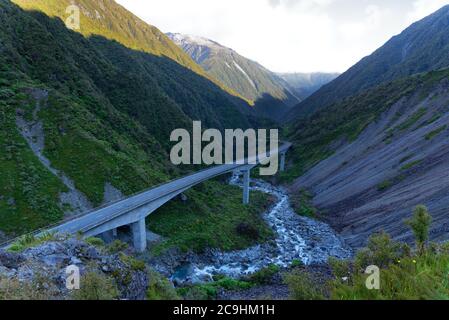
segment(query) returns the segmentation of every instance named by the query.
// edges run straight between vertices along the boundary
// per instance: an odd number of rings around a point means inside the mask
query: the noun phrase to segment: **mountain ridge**
[[[340,75],[340,73],[331,73],[321,72],[305,73],[291,72],[289,73],[277,73],[277,75],[285,81],[292,88],[291,90],[299,97],[303,100],[305,99],[318,90],[323,86],[332,81]]]
[[[278,118],[292,106],[296,104],[299,100],[292,91],[288,84],[275,74],[256,62],[242,56],[232,49],[224,46],[215,41],[201,37],[176,33],[168,33],[166,34],[211,76],[215,78],[254,103],[256,110],[273,118]]]
[[[325,85],[319,90],[293,108],[284,118],[285,122],[293,121],[299,117],[306,116],[320,109],[324,108],[345,98],[382,83],[415,74],[440,69],[449,65],[449,58],[445,54],[449,49],[449,36],[446,30],[449,26],[449,5],[443,7],[434,13],[411,25],[398,35],[393,37],[369,56],[365,57],[336,79],[330,83]]]
[[[78,0],[74,1],[68,0],[12,0],[12,2],[17,4],[26,10],[36,10],[44,12],[51,17],[59,17],[64,21],[68,16],[65,9],[70,5],[77,5],[80,9],[80,30],[75,30],[87,37],[98,35],[105,37],[107,39],[116,41],[133,50],[146,52],[158,56],[165,56],[213,82],[226,92],[239,98],[245,99],[234,91],[212,77],[211,77],[186,54],[181,50],[162,32],[156,27],[147,23],[136,16],[119,4],[113,0],[99,0],[95,2],[88,0]]]

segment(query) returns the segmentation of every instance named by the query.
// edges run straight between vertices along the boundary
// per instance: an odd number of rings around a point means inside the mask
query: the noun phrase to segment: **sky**
[[[115,0],[148,23],[157,27],[164,32],[176,32],[209,38],[235,50],[242,55],[260,63],[272,71],[281,72],[343,72],[414,22],[421,19],[449,3],[449,0]]]

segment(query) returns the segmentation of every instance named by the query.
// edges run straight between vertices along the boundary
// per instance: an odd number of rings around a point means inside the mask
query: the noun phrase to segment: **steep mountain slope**
[[[181,174],[180,170],[170,164],[168,155],[170,131],[179,127],[191,128],[192,119],[203,121],[205,126],[220,128],[249,127],[249,121],[238,109],[243,108],[251,110],[245,102],[227,93],[208,79],[167,57],[131,49],[118,42],[96,35],[85,38],[82,34],[68,30],[59,18],[50,18],[40,11],[25,11],[9,1],[0,0],[0,112],[0,239],[3,233],[10,235],[23,233],[59,220],[66,214],[73,214],[138,191]],[[95,6],[113,2],[83,0],[83,5]],[[57,7],[62,1],[45,1]],[[106,6],[107,13],[118,15],[120,11],[109,12]],[[26,6],[31,6],[34,1],[26,1]]]
[[[166,36],[155,27],[147,24],[118,4],[113,0],[100,0],[96,1],[88,0],[79,0],[75,1],[65,0],[12,0],[26,10],[37,10],[45,13],[51,17],[59,17],[64,21],[70,16],[66,11],[70,5],[75,5],[79,7],[81,12],[79,32],[85,36],[100,35],[110,40],[114,40],[131,49],[145,52],[162,57],[167,57],[177,62],[181,65],[207,78],[229,93],[238,96],[235,92],[224,86],[213,78],[208,76],[190,57],[181,50]]]
[[[132,83],[124,82],[125,89],[130,85],[140,88],[142,93],[149,91],[145,87],[156,85],[161,87],[163,93],[176,102],[189,117],[205,121],[207,116],[209,120],[207,124],[221,128],[225,125],[247,126],[248,122],[236,119],[241,117],[237,110],[248,112],[250,108],[245,102],[232,96],[224,94],[220,89],[225,88],[215,80],[204,82],[204,78],[211,79],[201,68],[163,34],[154,27],[148,25],[136,17],[112,0],[102,0],[98,1],[86,0],[75,1],[63,0],[18,0],[13,1],[27,10],[36,10],[51,16],[59,17],[63,22],[67,17],[66,8],[73,3],[79,6],[81,11],[80,33],[99,44],[99,49],[103,50],[107,57],[122,65],[123,72],[129,74],[138,73],[146,68],[146,73],[152,77],[151,84],[147,84],[142,87]],[[131,50],[132,56],[128,53],[122,54],[138,60],[143,56],[146,60],[144,65],[139,60],[130,63],[123,58],[114,46],[114,41]],[[228,116],[238,122],[226,122]],[[217,116],[217,112],[223,112],[225,116]],[[108,44],[111,48],[106,48],[100,44]],[[142,56],[141,52],[150,53]],[[107,39],[115,40],[113,41],[102,41]],[[197,73],[202,77],[194,77]],[[190,97],[191,92],[196,96]],[[126,107],[131,108],[131,103]],[[187,69],[194,71],[189,73]],[[219,126],[221,119],[223,123]],[[151,66],[147,65],[151,62]]]
[[[435,219],[430,236],[434,240],[448,239],[449,220],[448,215],[449,199],[447,195],[449,158],[447,146],[449,114],[449,75],[447,50],[449,45],[449,6],[416,23],[344,74],[305,100],[303,106],[309,106],[311,114],[303,113],[289,129],[289,137],[296,145],[292,155],[291,168],[284,178],[293,180],[299,176],[292,185],[292,192],[298,192],[304,188],[310,190],[314,197],[313,202],[323,213],[325,218],[339,230],[352,246],[360,247],[372,232],[384,230],[390,233],[396,238],[407,240],[412,239],[403,222],[417,204],[427,205]]]
[[[319,109],[324,108],[344,98],[361,92],[376,85],[418,73],[434,70],[449,66],[449,57],[447,53],[449,49],[449,35],[447,31],[449,27],[449,6],[445,6],[435,13],[412,25],[400,34],[394,37],[371,55],[363,59],[335,80],[322,88],[297,106],[284,119],[293,121],[299,117],[309,114]]]
[[[214,41],[200,37],[173,33],[166,34],[199,64],[200,64],[207,73],[246,98],[255,102],[256,107],[263,111],[271,102],[276,104],[278,116],[292,106],[298,103],[299,99],[291,92],[287,84],[275,74],[265,68],[256,62],[250,60],[240,55],[232,49],[225,47]],[[272,114],[271,109],[267,114]]]
[[[97,35],[102,35],[108,39],[117,41],[131,49],[140,50],[160,56],[164,55],[193,70],[201,72],[200,68],[195,64],[184,54],[156,28],[145,23],[129,12],[112,0],[102,0],[96,1],[80,0],[76,1],[20,0],[12,1],[17,4],[25,10],[38,10],[44,12],[50,17],[57,17],[62,18],[64,22],[70,15],[65,10],[72,4],[79,6],[81,13],[80,28],[79,32],[86,36]]]
[[[335,73],[278,73],[277,75],[285,81],[292,89],[296,96],[303,100],[305,99],[318,90],[323,86],[336,78],[341,74]]]
[[[295,162],[301,163],[295,174],[304,173],[291,185],[294,193],[304,188],[310,190],[314,196],[313,201],[327,219],[353,247],[361,247],[373,232],[384,230],[396,238],[408,241],[413,239],[404,222],[416,205],[423,204],[428,207],[434,219],[431,230],[431,240],[449,240],[449,192],[449,146],[447,142],[449,135],[449,69],[444,69],[386,84],[327,108],[302,123],[305,128],[293,137],[298,144],[295,151]]]

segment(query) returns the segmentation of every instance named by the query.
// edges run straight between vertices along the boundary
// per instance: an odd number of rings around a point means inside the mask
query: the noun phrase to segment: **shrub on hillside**
[[[90,237],[86,239],[85,242],[93,246],[98,247],[104,247],[105,243],[102,239],[95,237]]]
[[[169,280],[162,276],[158,273],[150,269],[149,274],[149,285],[147,291],[147,300],[179,300],[179,297],[173,285]]]
[[[290,293],[290,298],[296,300],[325,300],[325,289],[321,286],[314,280],[310,274],[304,271],[297,270],[293,272],[284,275],[284,282],[288,285]]]
[[[297,193],[291,193],[290,196],[290,201],[291,205],[294,210],[298,215],[313,218],[317,217],[318,211],[313,205],[312,201],[313,197],[311,193],[306,190],[301,190]]]
[[[291,266],[291,267],[295,268],[300,267],[304,265],[303,261],[299,259],[294,259],[293,261],[292,259]]]
[[[6,88],[2,88],[1,90],[0,88],[0,99],[7,99],[13,97],[15,94],[15,92],[10,89]]]
[[[241,223],[237,226],[236,230],[238,234],[253,240],[257,240],[258,239],[260,235],[258,230],[254,227],[251,225],[247,223]]]
[[[217,297],[218,291],[217,293],[217,289],[215,286],[203,285],[196,285],[198,286],[185,287],[178,290],[180,294],[183,298],[184,300],[193,301],[215,300]]]
[[[121,252],[127,249],[128,248],[128,244],[117,239],[118,240],[114,240],[112,243],[108,244],[107,249],[109,253],[113,254]]]
[[[370,237],[366,248],[362,249],[356,254],[355,261],[355,267],[359,270],[365,270],[365,268],[371,265],[375,265],[381,268],[386,267],[393,263],[396,263],[401,257],[410,255],[410,248],[406,245],[393,241],[387,233],[381,232]]]
[[[145,271],[146,267],[146,266],[145,262],[134,257],[129,255],[123,254],[125,253],[120,253],[119,256],[121,261],[130,267],[132,270],[137,271]]]
[[[188,286],[178,289],[179,294],[186,300],[212,300],[217,299],[220,290],[236,291],[250,289],[254,284],[249,282],[233,279],[222,275],[218,275],[214,277],[214,281],[201,284],[197,285]]]
[[[268,284],[272,282],[273,278],[280,270],[280,268],[276,265],[272,264],[267,267],[260,270],[249,276],[249,281],[256,284]]]
[[[427,207],[421,205],[414,208],[414,213],[412,218],[406,221],[406,224],[410,226],[414,234],[416,243],[417,249],[420,255],[424,253],[426,241],[428,240],[429,236],[429,230],[432,219],[428,211]]]
[[[72,294],[72,298],[76,300],[113,300],[118,298],[119,292],[115,283],[113,279],[101,273],[95,272],[89,272],[84,275],[81,279],[80,284],[80,290],[74,290]]]
[[[330,257],[328,260],[328,264],[329,264],[332,270],[333,275],[337,278],[340,279],[349,278],[351,274],[351,266],[349,261],[345,260],[341,260],[334,257]]]
[[[0,301],[9,300],[49,300],[55,297],[57,297],[58,293],[53,283],[50,283],[50,281],[46,281],[41,277],[37,277],[33,282],[21,281],[15,277],[11,278],[2,276],[0,278]]]

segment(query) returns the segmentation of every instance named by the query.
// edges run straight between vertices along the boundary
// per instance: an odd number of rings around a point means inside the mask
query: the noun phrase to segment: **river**
[[[183,265],[177,269],[171,279],[178,283],[198,283],[210,281],[214,275],[220,274],[235,278],[250,274],[270,265],[274,264],[282,268],[289,267],[295,259],[307,265],[326,262],[330,256],[343,259],[348,258],[353,254],[331,227],[325,223],[296,214],[290,204],[288,193],[283,187],[276,186],[261,180],[252,180],[251,190],[264,192],[275,197],[276,201],[274,206],[264,214],[264,218],[267,223],[275,232],[275,239],[267,243],[261,244],[242,250],[229,252],[213,251],[202,259],[195,259],[196,262]],[[238,175],[234,175],[230,180],[230,184],[242,187],[242,181]]]

